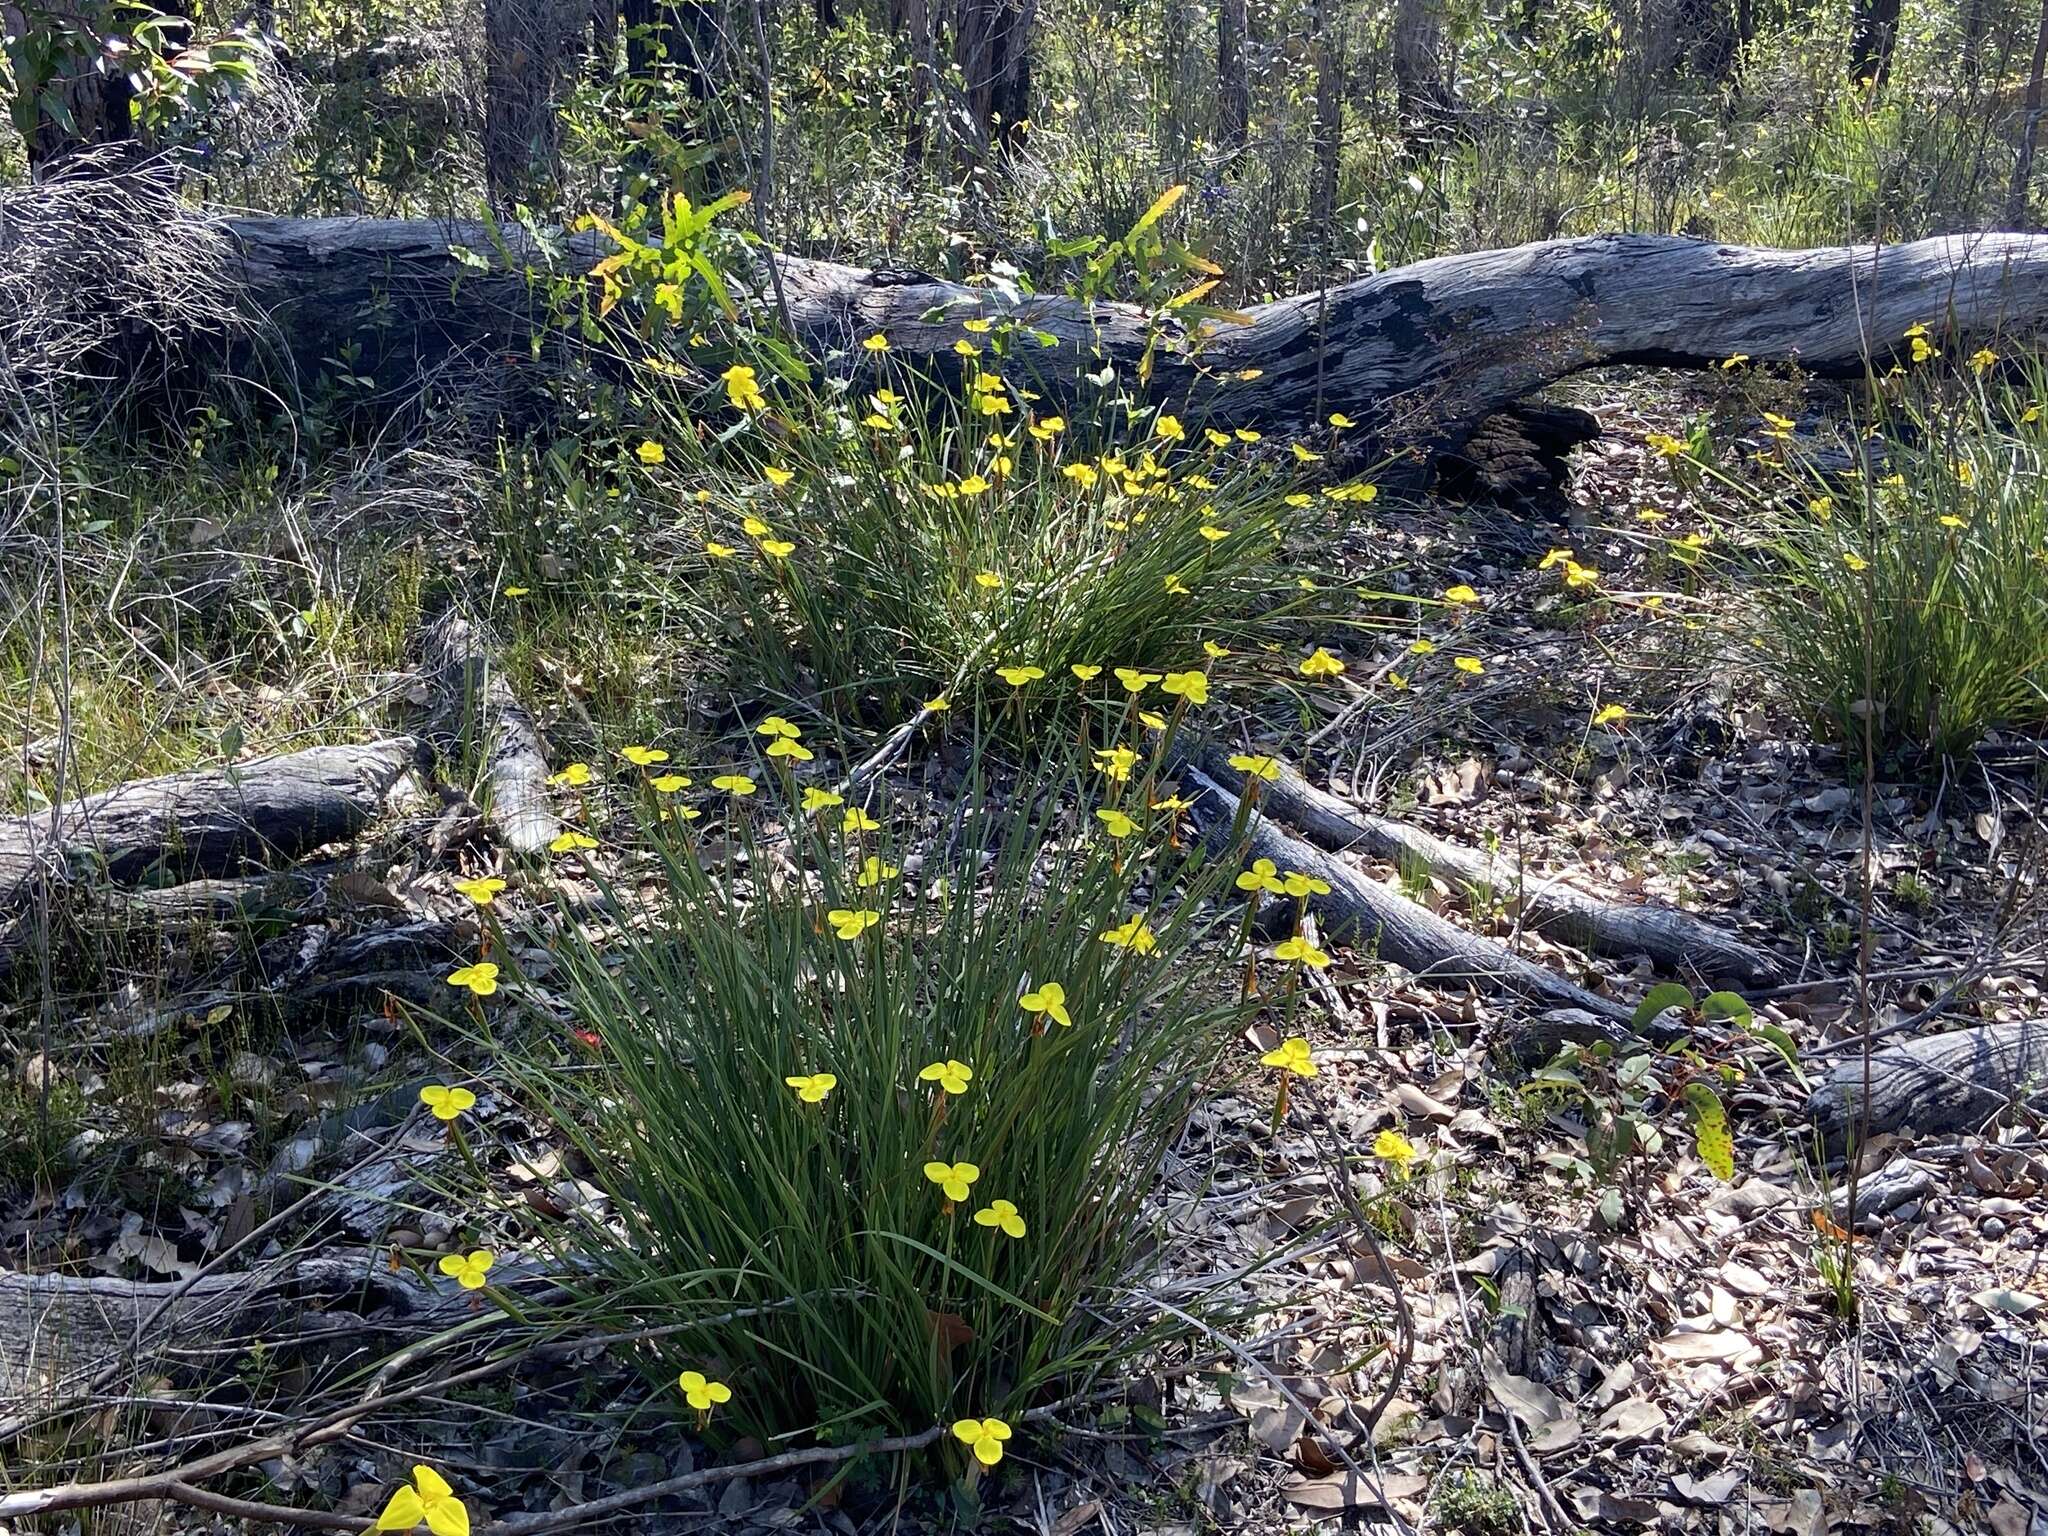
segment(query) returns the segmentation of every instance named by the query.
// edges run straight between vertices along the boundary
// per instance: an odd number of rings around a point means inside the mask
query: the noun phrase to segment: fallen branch
[[[1909,1129],[1923,1135],[1974,1131],[2005,1112],[2024,1106],[2048,1107],[2048,1020],[1979,1027],[1916,1039],[1874,1052],[1869,1060],[1868,1122],[1862,1116],[1864,1064],[1859,1056],[1841,1060],[1808,1100],[1809,1123],[1832,1151],[1844,1148],[1852,1136],[1870,1136]]]
[[[1247,859],[1268,858],[1278,867],[1319,878],[1331,887],[1330,894],[1308,898],[1320,930],[1336,941],[1361,947],[1427,981],[1472,981],[1489,990],[1529,997],[1559,1008],[1574,1008],[1626,1027],[1630,1011],[1514,954],[1495,941],[1471,934],[1312,846],[1288,835],[1278,824],[1255,809],[1246,812]],[[1193,766],[1182,769],[1183,780],[1196,790],[1192,813],[1213,849],[1227,849],[1240,812],[1239,797],[1201,769]]]
[[[379,813],[419,760],[418,743],[403,736],[360,746],[325,746],[213,769],[140,780],[31,816],[0,821],[0,909],[11,908],[38,879],[63,883],[85,872],[115,884],[133,884],[155,865],[194,875],[237,874],[244,863],[293,858],[320,846],[354,837]]]
[[[547,796],[548,760],[536,723],[509,684],[488,629],[451,608],[427,627],[421,640],[426,666],[442,698],[448,734],[474,739],[483,749],[486,790],[485,809],[501,843],[513,854],[526,857],[543,851],[562,830]]]
[[[1776,958],[1693,916],[1673,908],[1612,904],[1552,880],[1532,883],[1519,863],[1466,849],[1409,826],[1359,810],[1347,802],[1316,788],[1291,768],[1281,766],[1279,779],[1262,786],[1260,802],[1267,814],[1291,825],[1317,846],[1334,853],[1358,849],[1406,868],[1419,866],[1452,883],[1502,893],[1525,926],[1570,945],[1614,956],[1646,955],[1665,971],[1694,974],[1705,980],[1750,984],[1776,981],[1782,970]],[[1237,778],[1214,748],[1203,754],[1203,770],[1224,783]]]

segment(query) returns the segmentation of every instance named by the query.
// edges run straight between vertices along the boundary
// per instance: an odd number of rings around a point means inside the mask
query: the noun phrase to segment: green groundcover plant
[[[1189,956],[1198,945],[1230,960],[1243,933],[1213,897],[1237,867],[1176,843],[1173,807],[1154,808],[1156,756],[1065,750],[1001,784],[977,753],[957,812],[911,844],[912,813],[792,778],[796,727],[770,719],[765,761],[715,778],[724,805],[686,820],[649,784],[646,809],[653,868],[637,894],[613,892],[626,919],[603,942],[567,939],[551,982],[595,1044],[579,1070],[515,1060],[521,1083],[575,1139],[608,1202],[565,1235],[562,1269],[584,1305],[617,1327],[652,1329],[643,1356],[659,1389],[679,1407],[774,1441],[795,1435],[849,1441],[966,1420],[1004,1420],[1158,1341],[1159,1314],[1130,1293],[1158,1250],[1153,1188],[1163,1158],[1252,1007]],[[710,844],[733,862],[715,875],[700,856]]]

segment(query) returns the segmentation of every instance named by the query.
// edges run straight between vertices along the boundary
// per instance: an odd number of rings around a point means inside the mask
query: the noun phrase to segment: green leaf
[[[1799,1082],[1803,1085],[1808,1081],[1797,1059],[1797,1046],[1789,1033],[1779,1026],[1771,1023],[1760,1023],[1752,1026],[1753,1032],[1772,1046],[1780,1054]]]
[[[1734,1177],[1733,1143],[1725,1111],[1718,1096],[1706,1084],[1696,1081],[1687,1085],[1684,1091],[1684,1099],[1692,1116],[1696,1148],[1703,1163],[1723,1182],[1732,1182]]]
[[[1673,982],[1665,982],[1652,987],[1637,1007],[1631,1019],[1632,1027],[1639,1031],[1652,1022],[1657,1016],[1674,1007],[1690,1010],[1693,1005],[1693,995],[1686,986]]]
[[[1725,1020],[1747,1029],[1753,1022],[1754,1014],[1750,1005],[1738,994],[1726,990],[1709,993],[1701,1002],[1699,1008],[1703,1018],[1709,1020]]]

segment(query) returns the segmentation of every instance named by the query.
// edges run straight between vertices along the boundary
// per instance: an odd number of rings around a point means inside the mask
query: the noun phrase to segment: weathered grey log
[[[1310,896],[1309,903],[1321,932],[1337,942],[1355,945],[1430,982],[1473,982],[1486,990],[1530,997],[1557,1008],[1576,1008],[1626,1027],[1630,1011],[1512,953],[1494,940],[1473,935],[1307,843],[1289,836],[1279,824],[1253,809],[1246,818],[1247,859],[1270,858],[1278,868],[1317,877],[1331,886],[1331,894]],[[1225,848],[1239,812],[1239,797],[1198,767],[1182,769],[1183,783],[1194,790],[1192,814],[1212,848]]]
[[[2035,328],[2048,319],[2048,236],[1986,233],[1879,246],[1766,251],[1669,236],[1599,236],[1442,257],[1321,291],[1248,308],[1239,323],[936,279],[919,272],[774,256],[779,294],[798,345],[842,372],[902,379],[906,362],[950,380],[966,365],[952,350],[968,318],[1009,318],[1024,328],[1000,366],[1037,389],[1050,409],[1101,396],[1084,376],[1114,365],[1116,389],[1214,424],[1320,429],[1328,412],[1344,411],[1362,426],[1345,441],[1363,452],[1397,443],[1453,455],[1478,424],[1547,384],[1579,370],[1618,363],[1701,366],[1736,355],[1850,376],[1897,350],[1911,325],[1927,324],[1942,340]],[[365,219],[208,218],[172,203],[182,242],[207,249],[244,313],[261,317],[307,385],[345,355],[352,378],[372,380],[387,406],[411,401],[452,363],[461,364],[463,389],[542,398],[566,359],[591,354],[557,318],[584,313],[579,280],[614,247],[600,231],[541,237],[477,224]],[[57,244],[37,220],[78,220],[78,196],[29,187],[0,195],[0,238],[19,230],[26,250]],[[773,308],[764,265],[750,283],[759,313]],[[879,331],[891,344],[880,358],[856,345]],[[109,283],[123,263],[109,252]]]
[[[116,1362],[137,1372],[164,1366],[175,1351],[198,1349],[239,1339],[294,1337],[309,1342],[319,1333],[320,1313],[334,1308],[336,1327],[358,1326],[361,1314],[379,1311],[404,1317],[428,1331],[437,1319],[451,1323],[472,1315],[467,1297],[452,1280],[391,1271],[387,1254],[377,1249],[350,1249],[287,1258],[258,1270],[202,1276],[194,1281],[137,1281],[115,1277],[0,1271],[0,1402],[24,1407],[40,1396],[61,1402],[70,1386],[94,1378]],[[153,1319],[147,1335],[137,1336],[141,1324]]]
[[[426,665],[444,702],[447,717],[459,723],[459,733],[480,745],[484,757],[485,809],[501,842],[512,853],[523,856],[541,852],[562,831],[547,796],[548,759],[536,722],[514,692],[497,659],[498,652],[488,629],[451,608],[428,626],[421,639]]]
[[[135,781],[37,815],[0,820],[0,914],[16,908],[36,879],[71,880],[83,874],[115,883],[130,884],[159,863],[182,874],[206,876],[239,872],[245,865],[273,858],[293,858],[319,846],[353,837],[373,819],[419,760],[419,743],[403,736],[363,745],[321,747],[242,763],[227,769],[197,771]]]
[[[1282,765],[1279,780],[1262,785],[1261,807],[1326,851],[1343,852],[1358,849],[1406,867],[1418,865],[1451,882],[1499,893],[1526,926],[1565,943],[1608,955],[1646,955],[1662,969],[1714,981],[1757,985],[1779,979],[1780,963],[1771,955],[1692,915],[1673,908],[1609,903],[1548,878],[1532,881],[1517,862],[1454,844],[1402,823],[1374,815],[1315,787],[1292,769]],[[1203,755],[1204,770],[1223,783],[1239,782],[1221,751],[1212,748]]]
[[[2017,1106],[2048,1110],[2048,1019],[1977,1027],[1909,1040],[1871,1053],[1868,1127],[1862,1118],[1864,1067],[1860,1056],[1843,1057],[1808,1099],[1808,1119],[1830,1149],[1840,1150],[1854,1137],[1909,1130],[1926,1136],[1976,1131]]]

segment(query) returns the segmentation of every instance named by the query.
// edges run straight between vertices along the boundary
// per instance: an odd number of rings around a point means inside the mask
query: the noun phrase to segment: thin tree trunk
[[[2014,230],[2024,228],[2027,221],[2032,170],[2043,108],[2044,71],[2048,71],[2048,0],[2043,0],[2040,24],[2032,60],[2024,106],[2020,142],[2006,212],[2006,223]]]
[[[1314,126],[1316,141],[1316,157],[1311,212],[1320,264],[1327,269],[1337,202],[1343,129],[1342,95],[1334,32],[1336,7],[1333,0],[1312,0],[1310,41],[1314,71]]]
[[[1850,53],[1851,79],[1858,82],[1869,81],[1881,86],[1887,80],[1898,33],[1902,0],[1855,0]]]
[[[501,210],[543,196],[559,182],[559,130],[557,98],[568,42],[559,0],[484,0],[485,115],[483,145],[487,190],[492,206]]]
[[[1228,151],[1241,151],[1249,141],[1250,91],[1247,51],[1247,0],[1219,0],[1217,27],[1218,141]]]
[[[934,42],[929,0],[899,0],[898,20],[909,67],[909,86],[907,94],[904,136],[904,160],[906,167],[914,169],[923,163],[926,148],[927,118],[935,84]]]
[[[1437,0],[1398,0],[1393,24],[1392,59],[1398,113],[1403,134],[1436,126],[1447,115],[1453,96],[1444,72],[1442,54],[1442,29]]]

